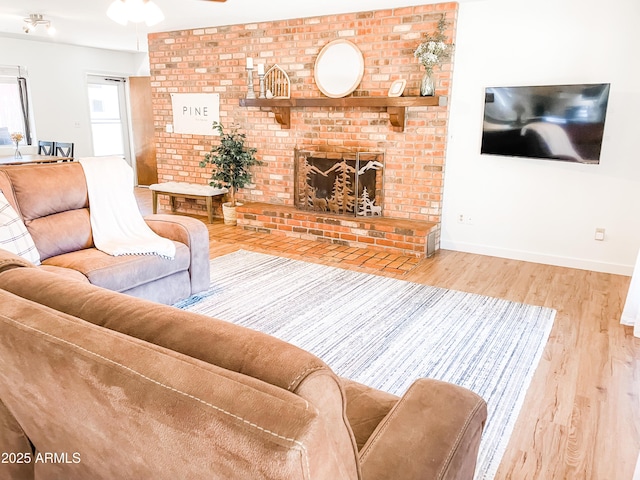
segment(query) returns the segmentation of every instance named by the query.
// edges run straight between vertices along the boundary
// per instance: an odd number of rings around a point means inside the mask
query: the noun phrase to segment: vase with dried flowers
[[[420,63],[425,67],[426,71],[421,82],[420,91],[421,96],[431,96],[435,94],[435,88],[432,76],[434,67],[442,64],[444,60],[450,58],[454,44],[446,43],[447,37],[444,33],[449,23],[446,20],[444,13],[438,22],[437,31],[432,33],[425,34],[425,40],[419,44],[414,52],[414,56],[419,59]]]
[[[24,138],[23,133],[19,132],[12,132],[10,136],[13,141],[15,142],[16,148],[14,155],[14,158],[22,158],[22,156],[19,150],[19,145],[20,141]]]

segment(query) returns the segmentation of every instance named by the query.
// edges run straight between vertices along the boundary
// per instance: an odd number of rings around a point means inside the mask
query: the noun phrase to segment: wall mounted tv
[[[595,164],[599,163],[602,144],[610,84],[582,84],[572,85],[497,87],[486,88],[481,153],[487,154],[536,158]]]

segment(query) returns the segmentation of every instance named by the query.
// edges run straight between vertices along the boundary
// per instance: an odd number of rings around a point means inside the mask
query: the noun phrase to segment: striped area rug
[[[505,450],[527,390],[548,338],[555,314],[555,310],[332,267],[240,250],[211,261],[212,282],[209,292],[180,302],[177,307],[232,322],[273,335],[313,353],[324,360],[337,374],[401,396],[417,377],[432,377],[467,387],[482,396],[488,403],[489,416],[481,443],[475,479],[493,478]]]

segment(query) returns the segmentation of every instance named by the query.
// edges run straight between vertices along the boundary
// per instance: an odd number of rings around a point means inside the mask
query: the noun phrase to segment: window
[[[10,135],[14,132],[19,132],[23,133],[22,145],[30,145],[32,143],[26,80],[21,74],[22,69],[14,67],[0,67],[0,146],[13,144]]]
[[[125,78],[103,77],[88,75],[88,88],[93,146],[93,152],[94,156],[121,155],[129,162],[131,157],[129,147],[128,122],[126,108]]]

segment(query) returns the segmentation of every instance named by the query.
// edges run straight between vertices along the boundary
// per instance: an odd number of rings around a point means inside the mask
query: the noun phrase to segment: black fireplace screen
[[[382,153],[363,152],[351,153],[337,153],[296,151],[295,173],[296,177],[296,206],[303,210],[318,211],[353,216],[382,216],[383,175],[384,157]]]

